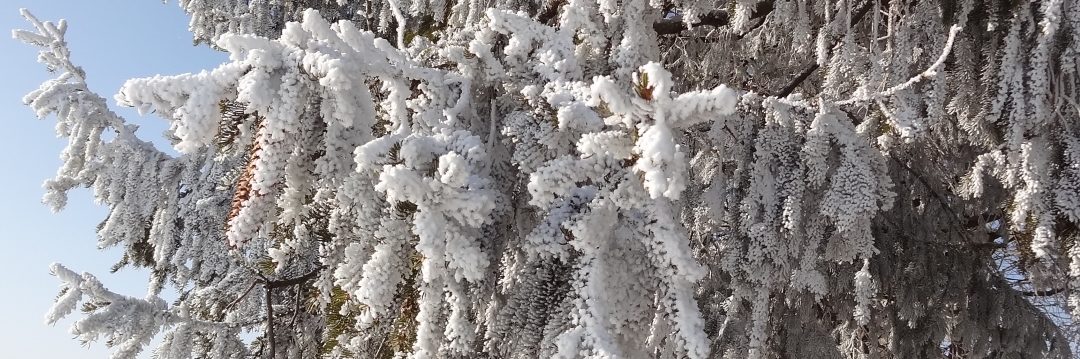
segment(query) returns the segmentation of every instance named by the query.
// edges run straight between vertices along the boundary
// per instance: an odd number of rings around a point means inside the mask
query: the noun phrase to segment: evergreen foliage
[[[142,298],[110,292],[95,276],[52,265],[64,286],[46,320],[53,324],[80,305],[84,313],[70,330],[82,341],[104,340],[116,358],[134,358],[159,334],[158,358],[982,358],[1071,358],[1080,340],[1080,139],[1080,1],[890,0],[540,0],[393,0],[379,1],[182,0],[196,41],[230,53],[229,62],[199,73],[129,80],[115,97],[116,103],[169,119],[169,139],[180,155],[169,155],[134,135],[134,126],[108,110],[105,99],[87,89],[85,72],[72,62],[65,42],[66,22],[43,22],[24,11],[34,29],[13,36],[41,49],[40,61],[57,76],[23,99],[41,117],[55,116],[58,134],[69,140],[58,175],[45,183],[45,203],[60,211],[70,190],[86,186],[111,212],[98,229],[99,247],[123,246],[122,263],[150,269],[150,292]],[[165,285],[180,293],[171,304],[159,297]]]

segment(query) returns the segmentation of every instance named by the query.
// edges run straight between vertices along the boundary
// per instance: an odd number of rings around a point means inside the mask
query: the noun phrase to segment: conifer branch
[[[815,62],[805,68],[802,72],[787,85],[780,90],[774,97],[783,98],[789,95],[818,69],[821,66]],[[851,23],[852,28],[861,22],[861,21],[873,6],[876,0],[871,0],[864,3],[856,12],[853,16]],[[835,47],[838,43],[834,43],[831,47]]]
[[[227,310],[231,308],[237,304],[251,292],[256,285],[261,282],[257,280],[252,282],[244,292],[233,301],[224,307],[223,311]]]
[[[662,35],[676,34],[688,29],[686,24],[681,16],[677,16],[669,18],[662,19],[653,23],[653,28],[657,34]],[[704,26],[721,27],[729,24],[730,20],[729,14],[723,10],[713,10],[700,17],[698,22],[693,23],[692,27]]]

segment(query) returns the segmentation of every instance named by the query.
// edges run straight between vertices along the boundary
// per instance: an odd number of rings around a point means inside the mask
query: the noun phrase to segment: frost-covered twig
[[[822,66],[816,62],[807,66],[799,74],[780,90],[776,92],[775,97],[782,98],[787,97],[815,72]],[[852,14],[850,26],[854,26],[860,23],[868,12],[873,8],[877,1],[873,0],[870,0],[865,2]],[[832,47],[834,47],[838,44],[833,44]]]
[[[274,316],[273,291],[267,286],[264,291],[266,314],[266,323],[265,332],[263,340],[267,343],[268,351],[268,358],[276,358],[276,342],[274,327]]]
[[[865,95],[857,96],[850,99],[837,102],[838,105],[846,105],[874,100],[891,96],[900,91],[907,89],[924,80],[938,75],[938,71],[943,66],[951,51],[957,34],[963,29],[960,25],[954,25],[950,28],[948,38],[941,53],[933,64],[932,64],[924,71],[902,83],[889,88],[883,91]]]

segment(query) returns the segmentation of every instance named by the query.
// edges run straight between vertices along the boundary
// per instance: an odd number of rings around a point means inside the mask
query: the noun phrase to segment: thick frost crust
[[[1022,4],[982,1],[735,1],[713,10],[714,2],[687,0],[449,1],[283,1],[183,0],[195,38],[229,53],[229,62],[200,73],[129,80],[114,98],[119,104],[167,118],[175,156],[154,148],[86,86],[85,73],[71,62],[64,38],[66,23],[41,22],[25,12],[35,31],[14,31],[14,37],[41,48],[41,61],[58,76],[24,98],[40,117],[56,115],[58,134],[69,139],[57,177],[46,182],[45,202],[59,211],[72,188],[89,187],[111,213],[98,229],[100,247],[122,245],[122,263],[151,269],[150,291],[144,299],[109,292],[95,277],[53,265],[63,289],[46,321],[54,324],[81,304],[86,313],[71,329],[82,340],[105,338],[117,358],[134,358],[155,335],[163,334],[157,357],[390,358],[747,358],[1069,357],[1080,332],[1068,312],[1080,316],[1080,106],[1080,1],[1048,0]],[[181,294],[171,305],[158,296],[166,284]]]

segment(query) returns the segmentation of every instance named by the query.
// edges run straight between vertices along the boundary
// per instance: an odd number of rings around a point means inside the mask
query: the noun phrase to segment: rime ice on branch
[[[694,0],[680,1],[280,1],[184,0],[194,40],[230,53],[229,62],[199,73],[129,80],[115,97],[118,103],[170,120],[169,138],[180,155],[170,156],[135,136],[136,127],[108,110],[105,100],[87,89],[85,72],[72,63],[64,39],[67,24],[42,22],[25,13],[35,30],[14,32],[16,38],[41,48],[40,61],[58,76],[24,98],[39,117],[56,116],[58,135],[69,139],[57,177],[46,182],[46,203],[58,211],[72,188],[87,187],[111,213],[98,229],[100,247],[123,246],[120,264],[150,268],[150,291],[144,300],[112,293],[92,276],[53,266],[63,291],[46,319],[55,323],[81,303],[86,314],[71,330],[82,340],[105,338],[117,358],[133,357],[161,332],[160,357],[506,358],[1025,357],[1069,358],[1080,337],[1080,245],[1080,100],[1080,1],[1050,0],[1008,4],[988,1],[738,1],[726,5]],[[166,284],[180,294],[170,305],[157,296]]]

